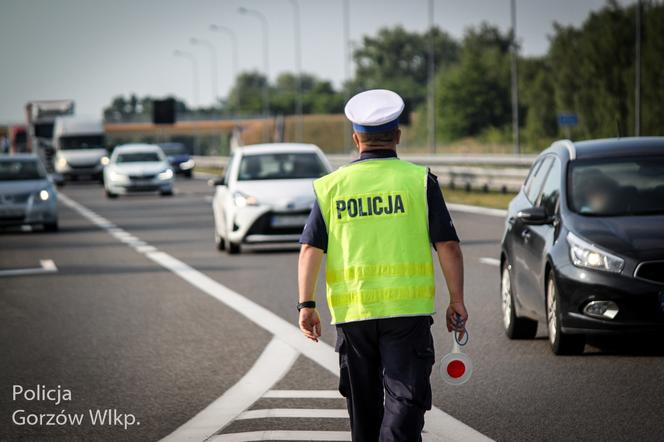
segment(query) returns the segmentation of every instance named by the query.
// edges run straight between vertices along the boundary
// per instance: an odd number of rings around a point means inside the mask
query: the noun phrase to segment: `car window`
[[[536,165],[537,169],[535,169],[531,180],[529,177],[528,187],[525,189],[526,197],[531,203],[535,202],[552,162],[552,157],[548,156],[541,161],[539,165]]]
[[[645,156],[639,157],[579,160],[572,163],[568,173],[569,190],[568,195],[571,210],[587,216],[616,216],[664,214],[664,156]]]
[[[557,205],[560,193],[561,173],[561,169],[560,162],[556,159],[554,159],[552,165],[544,183],[539,197],[538,206],[543,207],[546,211],[547,214],[552,215],[556,212]]]
[[[35,159],[21,159],[19,160],[8,160],[0,161],[0,181],[40,180],[46,178],[46,174],[40,162]]]
[[[317,154],[313,153],[273,153],[269,154],[244,155],[240,163],[238,177],[238,181],[261,180],[296,179],[318,178],[326,174],[327,170]]]

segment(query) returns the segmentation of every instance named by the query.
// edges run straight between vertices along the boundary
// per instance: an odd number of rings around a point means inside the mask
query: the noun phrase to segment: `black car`
[[[664,137],[644,137],[573,142],[566,140],[555,142],[538,157],[517,196],[510,202],[501,249],[501,294],[503,321],[507,336],[511,338],[534,338],[539,321],[546,321],[551,346],[555,354],[578,354],[583,352],[587,335],[636,333],[661,334],[664,330]]]
[[[188,178],[191,178],[193,173],[193,169],[195,165],[194,161],[187,149],[182,143],[174,142],[168,142],[166,143],[160,143],[159,145],[167,157],[174,173],[183,175]]]

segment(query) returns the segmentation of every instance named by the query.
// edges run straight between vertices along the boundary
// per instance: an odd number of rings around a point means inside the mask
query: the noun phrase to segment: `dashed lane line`
[[[212,442],[235,442],[258,441],[347,441],[351,441],[351,433],[343,431],[300,431],[273,430],[269,431],[258,431],[239,433],[232,433],[215,436],[209,440]]]
[[[263,396],[266,398],[312,398],[335,399],[343,399],[343,396],[336,390],[270,390]]]
[[[500,260],[495,258],[489,257],[482,257],[478,259],[480,263],[492,266],[500,266]]]
[[[210,296],[225,304],[270,333],[296,351],[314,361],[338,377],[339,373],[338,356],[331,345],[321,341],[314,343],[305,339],[297,327],[271,311],[223,285],[172,256],[153,248],[146,252],[146,247],[150,246],[89,209],[62,193],[58,196],[62,202],[93,223],[127,244],[153,261],[177,275]],[[491,440],[476,430],[449,415],[435,406],[426,415],[423,439],[434,441],[440,440],[469,442]],[[310,435],[307,440],[312,440]],[[128,238],[127,234],[133,237]]]
[[[348,419],[349,415],[346,408],[340,409],[319,409],[297,408],[276,408],[274,409],[258,409],[245,411],[237,417],[237,420],[272,418],[337,418]]]
[[[19,269],[14,269],[0,270],[0,277],[29,275],[40,274],[54,273],[58,271],[57,267],[52,259],[45,259],[40,261],[40,267]]]

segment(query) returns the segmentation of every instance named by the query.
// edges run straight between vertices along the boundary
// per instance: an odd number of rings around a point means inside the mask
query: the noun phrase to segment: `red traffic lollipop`
[[[466,354],[461,351],[461,346],[465,345],[468,341],[468,338],[462,343],[459,342],[458,336],[458,332],[452,332],[453,338],[453,344],[452,351],[444,356],[441,361],[440,368],[442,378],[447,383],[453,385],[459,385],[463,384],[469,380],[472,374],[473,367],[471,359]],[[467,338],[468,335],[467,330],[465,333]]]

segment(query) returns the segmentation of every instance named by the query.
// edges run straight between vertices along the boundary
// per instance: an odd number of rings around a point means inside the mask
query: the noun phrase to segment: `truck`
[[[53,134],[54,164],[54,170],[59,178],[60,176],[63,182],[69,180],[76,180],[83,177],[102,180],[103,167],[108,160],[107,154],[104,125],[101,119],[96,119],[71,116],[65,116],[55,118]]]
[[[73,100],[35,100],[27,103],[25,108],[26,112],[27,138],[27,150],[38,155],[49,173],[54,171],[53,157],[54,153],[52,142],[54,125],[57,116],[74,115],[74,110],[75,104]]]

